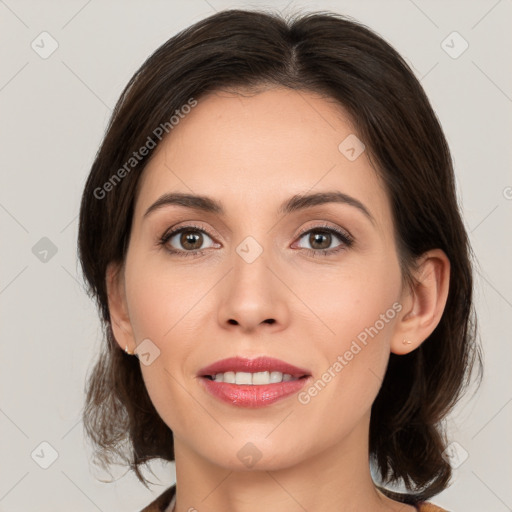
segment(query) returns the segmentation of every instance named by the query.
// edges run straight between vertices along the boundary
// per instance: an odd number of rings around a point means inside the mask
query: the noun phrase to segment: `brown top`
[[[175,494],[176,484],[174,484],[166,490],[158,497],[152,502],[148,506],[141,510],[141,512],[164,512],[171,502]],[[429,502],[421,502],[416,504],[413,504],[419,512],[449,512]]]

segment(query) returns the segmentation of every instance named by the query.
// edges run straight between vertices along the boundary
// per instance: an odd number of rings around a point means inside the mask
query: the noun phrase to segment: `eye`
[[[164,246],[167,251],[178,256],[195,256],[202,255],[209,248],[221,246],[213,242],[212,238],[205,229],[198,226],[191,225],[187,225],[171,231],[164,234],[159,241],[159,245]],[[313,256],[322,255],[331,255],[347,248],[351,247],[354,241],[353,237],[348,233],[328,225],[313,227],[303,232],[299,235],[299,240],[305,239],[311,248],[299,246],[300,248]],[[203,245],[205,242],[205,237],[213,244],[205,249]],[[336,238],[341,242],[333,248],[329,248]]]
[[[210,236],[204,229],[197,226],[187,225],[166,233],[162,237],[159,242],[162,245],[170,252],[182,256],[196,255],[204,252],[204,248],[202,247],[206,238],[213,242],[212,238]]]
[[[353,237],[347,233],[330,226],[319,226],[310,229],[300,234],[300,239],[305,239],[310,246],[311,247],[301,247],[309,253],[313,255],[320,253],[324,255],[336,253],[344,249],[350,247],[353,243]],[[342,242],[333,248],[330,248],[333,241],[333,236]]]

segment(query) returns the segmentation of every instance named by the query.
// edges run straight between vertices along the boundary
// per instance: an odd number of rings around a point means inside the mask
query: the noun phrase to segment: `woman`
[[[176,462],[176,482],[143,510],[148,511],[341,511],[440,511],[429,500],[449,485],[451,471],[442,421],[465,389],[473,367],[481,367],[473,310],[471,251],[457,203],[450,153],[440,125],[418,81],[396,51],[366,27],[333,13],[312,13],[287,20],[264,12],[227,10],[201,21],[167,41],[142,65],[122,93],[85,186],[80,212],[79,251],[83,272],[99,307],[107,341],[89,380],[84,425],[104,466],[121,457],[146,486],[139,467],[155,457]],[[403,483],[408,493],[396,493],[383,485]]]

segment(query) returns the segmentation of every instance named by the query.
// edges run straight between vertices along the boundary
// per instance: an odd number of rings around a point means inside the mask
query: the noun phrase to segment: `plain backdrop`
[[[379,33],[403,55],[422,83],[443,126],[453,154],[459,196],[466,225],[478,260],[475,290],[481,340],[484,348],[486,372],[480,391],[461,402],[448,420],[457,462],[452,486],[432,501],[455,512],[512,511],[512,433],[511,339],[512,297],[511,258],[512,184],[511,165],[512,73],[512,2],[508,0],[452,1],[400,0],[253,2],[214,0],[163,1],[80,0],[52,1],[0,0],[0,128],[1,154],[0,217],[1,230],[0,299],[1,350],[0,393],[0,511],[139,511],[174,481],[174,464],[153,463],[152,493],[122,468],[113,468],[115,482],[104,483],[110,476],[91,465],[91,452],[84,439],[80,417],[84,399],[84,382],[102,340],[96,308],[85,294],[76,256],[77,218],[83,186],[115,102],[130,77],[156,48],[183,28],[215,12],[231,7],[315,10],[323,9],[350,15]]]

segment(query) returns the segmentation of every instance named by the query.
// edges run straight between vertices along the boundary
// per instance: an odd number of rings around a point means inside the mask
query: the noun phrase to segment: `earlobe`
[[[391,346],[391,352],[399,355],[410,353],[421,345],[430,335],[438,325],[444,311],[449,291],[450,263],[447,256],[441,249],[434,249],[422,255],[415,277],[415,283],[408,292],[404,300],[407,305],[403,310],[403,315],[398,318]]]
[[[127,306],[123,275],[123,270],[121,264],[111,263],[107,266],[106,277],[106,283],[111,326],[114,337],[119,346],[124,350],[127,348],[129,352],[133,351],[135,344]]]

